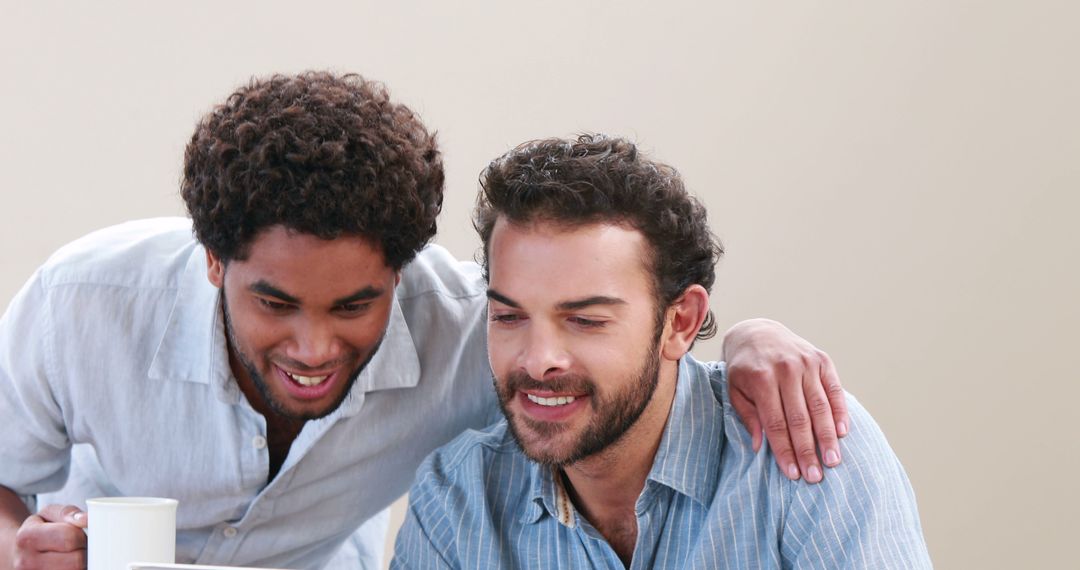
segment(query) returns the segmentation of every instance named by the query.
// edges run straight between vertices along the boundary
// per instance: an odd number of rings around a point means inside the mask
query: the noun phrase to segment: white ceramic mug
[[[126,570],[131,562],[174,563],[175,559],[177,501],[173,499],[142,497],[104,497],[87,500],[88,514],[88,570]]]

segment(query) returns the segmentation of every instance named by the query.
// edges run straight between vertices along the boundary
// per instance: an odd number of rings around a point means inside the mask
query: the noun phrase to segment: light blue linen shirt
[[[931,568],[912,490],[902,467],[876,424],[856,400],[848,398],[853,430],[842,442],[844,463],[828,472],[823,483],[812,485],[784,478],[766,446],[753,453],[750,436],[737,419],[730,402],[722,363],[702,364],[687,356],[681,361],[676,393],[667,425],[645,485],[636,505],[638,536],[630,566],[635,569],[856,568]],[[557,475],[524,457],[502,421],[482,432],[469,431],[425,461],[410,492],[410,508],[397,540],[392,568],[527,568],[531,569],[624,568],[622,562],[596,529],[574,508]]]
[[[404,269],[384,341],[340,408],[325,418],[306,422],[278,475],[267,485],[269,462],[265,420],[243,397],[229,369],[218,291],[207,281],[205,251],[193,239],[189,219],[155,219],[128,223],[98,231],[62,248],[32,276],[0,320],[0,483],[27,498],[38,495],[38,506],[57,501],[83,506],[86,498],[105,495],[174,497],[179,500],[177,550],[178,562],[293,568],[357,568],[358,563],[376,568],[384,547],[385,517],[378,517],[357,535],[350,535],[404,493],[423,457],[469,427],[482,427],[497,417],[485,347],[485,288],[475,265],[456,262],[444,249],[429,247]]]

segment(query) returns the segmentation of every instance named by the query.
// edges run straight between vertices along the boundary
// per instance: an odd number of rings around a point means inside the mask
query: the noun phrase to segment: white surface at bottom
[[[204,565],[174,564],[140,563],[136,562],[129,565],[129,570],[281,570],[279,569],[273,569],[249,567],[222,566]]]

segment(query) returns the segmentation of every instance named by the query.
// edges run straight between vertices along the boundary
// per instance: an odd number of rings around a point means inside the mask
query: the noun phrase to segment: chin
[[[538,463],[549,466],[562,467],[574,452],[575,441],[571,438],[564,438],[572,441],[562,441],[564,437],[545,437],[528,430],[529,437],[523,442],[519,441],[519,446],[526,457]],[[528,428],[519,425],[519,430]]]

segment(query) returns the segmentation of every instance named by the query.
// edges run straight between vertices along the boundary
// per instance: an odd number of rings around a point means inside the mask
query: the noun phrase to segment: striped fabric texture
[[[723,363],[699,363],[687,355],[680,364],[675,401],[650,474],[637,503],[638,536],[630,568],[698,569],[745,568],[932,568],[922,533],[914,495],[903,469],[877,425],[855,398],[848,396],[852,432],[842,440],[843,464],[827,471],[824,481],[816,485],[789,481],[779,470],[766,444],[755,454],[750,437],[730,405]],[[523,456],[503,421],[481,432],[469,431],[433,454],[424,463],[411,490],[409,512],[397,540],[392,568],[527,568],[532,569],[625,568],[615,552],[570,502],[557,475]]]

